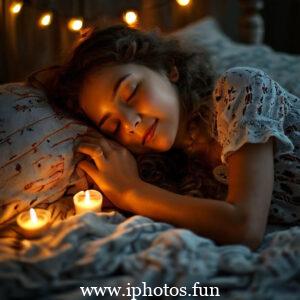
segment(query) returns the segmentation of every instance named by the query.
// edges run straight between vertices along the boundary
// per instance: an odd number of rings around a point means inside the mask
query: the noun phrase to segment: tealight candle
[[[36,209],[30,208],[30,210],[22,213],[18,215],[17,219],[17,223],[19,226],[21,230],[20,230],[23,235],[28,238],[32,238],[40,236],[43,233],[48,229],[50,225],[51,213],[48,211],[44,209]]]
[[[98,191],[94,190],[88,190],[84,191],[81,191],[75,194],[73,198],[76,214],[81,214],[87,212],[97,212],[101,211],[101,209],[103,198],[102,194]]]

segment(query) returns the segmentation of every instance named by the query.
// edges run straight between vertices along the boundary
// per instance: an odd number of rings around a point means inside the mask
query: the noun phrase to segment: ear
[[[169,78],[171,82],[177,82],[179,78],[179,72],[176,66],[172,66],[171,71],[169,73]]]

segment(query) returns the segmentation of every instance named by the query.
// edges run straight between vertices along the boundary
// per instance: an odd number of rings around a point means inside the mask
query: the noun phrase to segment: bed
[[[84,299],[83,290],[87,287],[118,287],[121,291],[119,295],[109,295],[108,290],[102,298],[113,299],[140,299],[149,298],[149,293],[145,287],[157,288],[153,295],[160,299],[192,299],[195,285],[208,288],[201,293],[225,299],[300,299],[300,226],[268,225],[263,242],[256,252],[242,245],[219,246],[209,239],[195,234],[191,231],[160,222],[138,215],[127,215],[108,206],[103,212],[75,215],[72,203],[72,191],[67,194],[60,190],[56,190],[56,199],[45,204],[42,201],[30,204],[46,207],[52,214],[53,223],[47,235],[34,240],[23,239],[18,232],[16,225],[10,221],[8,226],[2,226],[0,236],[0,299],[34,298],[41,299]],[[185,45],[192,47],[202,46],[210,53],[217,72],[221,73],[230,67],[247,65],[263,69],[290,92],[300,96],[300,57],[276,52],[267,46],[260,44],[247,45],[233,42],[221,31],[215,19],[208,17],[173,34]],[[20,96],[21,85],[7,85],[5,89]],[[172,289],[173,295],[161,294],[160,288],[165,284]],[[148,294],[138,295],[138,286]],[[97,298],[96,290],[91,290],[91,298]],[[218,287],[220,296],[217,292],[209,287]],[[135,298],[130,287],[136,288]],[[177,294],[180,288],[187,293]],[[30,208],[23,206],[18,211]]]

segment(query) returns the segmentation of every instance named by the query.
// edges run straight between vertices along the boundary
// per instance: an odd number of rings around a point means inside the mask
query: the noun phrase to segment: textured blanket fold
[[[90,213],[79,216],[70,216],[65,220],[55,223],[44,237],[34,240],[21,239],[18,235],[1,234],[0,243],[0,299],[35,297],[46,299],[83,299],[80,286],[109,286],[113,287],[140,286],[144,282],[150,287],[169,286],[186,287],[190,292],[195,282],[199,282],[201,286],[215,286],[220,288],[221,299],[299,299],[300,291],[300,227],[296,226],[283,230],[268,232],[259,251],[253,252],[248,248],[240,245],[218,246],[212,240],[199,236],[188,230],[174,227],[168,223],[157,222],[145,217],[138,215],[127,218],[119,212],[114,210],[97,214]],[[121,296],[107,296],[107,299],[127,299]],[[178,299],[191,299],[196,297],[178,297]],[[170,299],[161,295],[159,299]]]

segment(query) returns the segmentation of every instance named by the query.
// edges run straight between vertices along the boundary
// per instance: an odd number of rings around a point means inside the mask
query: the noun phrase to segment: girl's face
[[[135,64],[126,64],[122,65],[110,66],[102,68],[100,72],[95,72],[88,76],[84,81],[80,92],[79,99],[80,106],[88,117],[98,126],[99,130],[108,135],[122,144],[134,153],[143,153],[151,151],[161,152],[169,150],[174,145],[176,145],[181,138],[183,129],[179,125],[182,120],[180,112],[180,108],[179,99],[176,87],[166,75],[162,74],[144,66]],[[174,68],[171,80],[175,82],[178,78],[178,73]]]

